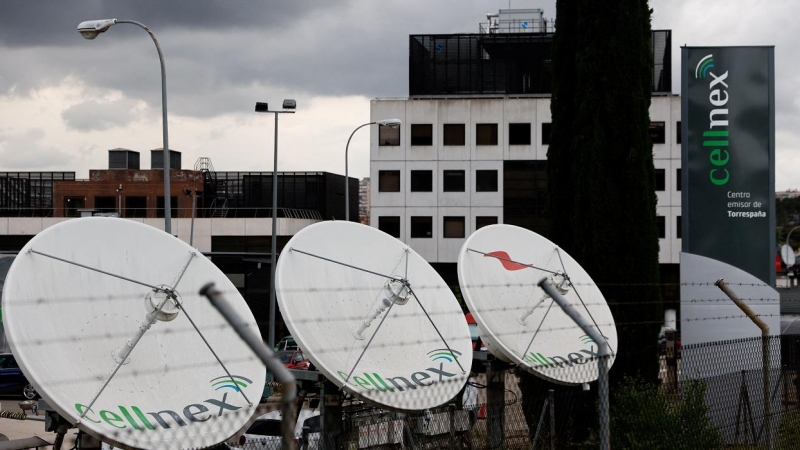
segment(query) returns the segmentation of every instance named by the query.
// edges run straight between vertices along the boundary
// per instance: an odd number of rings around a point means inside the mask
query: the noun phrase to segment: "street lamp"
[[[380,120],[363,124],[356,128],[351,134],[347,142],[345,156],[345,220],[349,222],[349,187],[348,164],[348,158],[349,144],[356,131],[365,126],[372,125],[387,126],[391,128],[399,128],[401,124],[401,119],[383,119],[385,120]]]
[[[274,348],[275,344],[275,312],[276,308],[275,295],[275,281],[277,234],[277,178],[278,156],[278,116],[282,113],[295,113],[296,105],[296,101],[292,99],[284,99],[281,111],[270,111],[268,107],[268,103],[257,102],[255,106],[255,112],[260,113],[273,113],[275,117],[274,146],[274,159],[272,179],[272,223],[271,256],[270,305],[268,343],[270,348]]]
[[[76,29],[86,39],[91,40],[95,39],[99,34],[105,32],[112,26],[119,23],[127,23],[137,25],[146,31],[152,39],[155,45],[159,58],[161,70],[162,90],[162,112],[164,175],[164,203],[165,231],[171,234],[171,207],[170,184],[170,164],[168,138],[167,107],[166,80],[165,66],[163,56],[158,42],[154,35],[148,27],[143,24],[136,21],[128,20],[104,19],[81,22]]]

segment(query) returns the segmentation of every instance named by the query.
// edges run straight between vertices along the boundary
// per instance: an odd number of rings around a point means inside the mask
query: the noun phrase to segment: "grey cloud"
[[[68,167],[73,157],[62,149],[50,147],[43,145],[42,140],[45,135],[44,129],[33,128],[21,133],[11,134],[0,134],[0,167],[5,170],[18,170],[22,171],[41,170],[60,170],[59,168]]]
[[[191,117],[207,117],[240,111],[241,103],[252,103],[259,92],[285,91],[294,97],[323,95],[400,96],[407,95],[408,73],[408,34],[421,33],[476,32],[486,12],[509,6],[507,0],[445,0],[434,2],[426,0],[362,0],[323,2],[311,1],[226,2],[209,0],[186,2],[137,1],[129,2],[97,0],[72,4],[67,8],[59,1],[27,2],[12,0],[0,6],[0,52],[13,54],[15,63],[0,66],[0,92],[7,92],[13,86],[17,95],[25,95],[32,88],[55,84],[70,76],[97,88],[122,91],[129,98],[146,101],[150,109],[160,108],[160,74],[153,44],[144,32],[131,25],[118,25],[93,41],[81,39],[74,27],[81,20],[106,17],[131,18],[149,25],[160,42],[166,63],[170,112]],[[554,17],[554,0],[539,1],[514,1],[514,7],[545,7],[547,16]],[[23,37],[31,31],[19,23],[36,22],[42,35]],[[248,91],[254,95],[245,102]]]
[[[93,100],[77,104],[70,107],[62,112],[62,119],[68,127],[80,131],[99,131],[117,127],[123,127],[139,118],[139,113],[136,103],[130,100],[124,99],[122,100],[107,102],[101,102]]]

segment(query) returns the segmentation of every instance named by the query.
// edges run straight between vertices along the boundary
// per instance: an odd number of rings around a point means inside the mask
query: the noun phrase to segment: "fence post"
[[[769,384],[770,369],[770,355],[769,340],[770,330],[768,325],[725,283],[723,279],[719,279],[715,283],[745,314],[749,318],[760,328],[762,337],[762,362],[763,394],[764,404],[763,408],[765,437],[765,443],[767,450],[772,450],[772,439],[773,441],[771,422],[771,404]]]
[[[282,385],[281,398],[282,404],[282,450],[292,450],[296,449],[294,432],[295,424],[293,413],[294,402],[296,393],[296,381],[293,375],[284,366],[269,347],[267,347],[264,343],[229,304],[224,301],[220,292],[214,288],[214,283],[208,283],[200,289],[199,294],[207,297],[211,303],[220,313],[258,358]]]
[[[549,388],[548,393],[549,404],[550,424],[550,449],[555,450],[555,425],[554,402],[554,390]]]
[[[610,418],[609,413],[608,358],[610,354],[608,343],[598,328],[584,319],[561,294],[557,291],[548,277],[544,277],[537,283],[585,333],[598,345],[598,394],[599,402],[600,450],[610,450]]]

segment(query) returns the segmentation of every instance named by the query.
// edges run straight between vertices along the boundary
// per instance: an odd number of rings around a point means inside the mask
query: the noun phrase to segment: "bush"
[[[672,397],[657,386],[649,384],[637,378],[626,378],[614,393],[611,416],[611,431],[612,447],[618,449],[665,449],[688,448],[717,449],[723,446],[722,436],[709,420],[705,403],[706,382],[699,380],[691,380],[683,385],[683,397]]]

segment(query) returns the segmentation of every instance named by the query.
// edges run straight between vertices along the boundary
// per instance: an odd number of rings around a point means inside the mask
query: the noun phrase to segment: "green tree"
[[[567,30],[574,34],[574,51],[565,53],[555,46],[552,58],[556,67],[562,58],[574,60],[574,81],[562,88],[562,78],[554,76],[554,89],[559,95],[553,98],[551,107],[554,136],[548,154],[548,177],[554,187],[550,192],[551,226],[554,240],[572,255],[587,271],[600,288],[609,303],[616,322],[619,339],[618,355],[612,371],[612,385],[623,376],[640,374],[643,379],[654,382],[657,378],[657,336],[662,316],[659,287],[658,244],[654,169],[649,131],[649,110],[652,84],[651,11],[646,0],[617,0],[600,2],[580,1],[568,11],[576,16]],[[559,8],[556,35],[563,32],[560,25],[564,18]],[[569,180],[554,180],[567,175]]]
[[[625,376],[637,376],[651,383],[657,382],[658,364],[657,337],[662,315],[659,286],[658,243],[656,216],[655,176],[649,132],[649,110],[652,84],[651,11],[646,0],[558,0],[556,26],[552,55],[553,79],[551,108],[552,128],[548,153],[548,173],[550,238],[574,257],[587,271],[602,291],[614,315],[619,341],[617,357],[611,372],[612,389]],[[540,383],[525,375],[521,381],[527,414],[535,413],[536,400],[525,393],[541,390]],[[575,421],[577,427],[594,423],[595,408],[577,407],[586,417]],[[565,399],[577,395],[570,388],[554,387]]]

